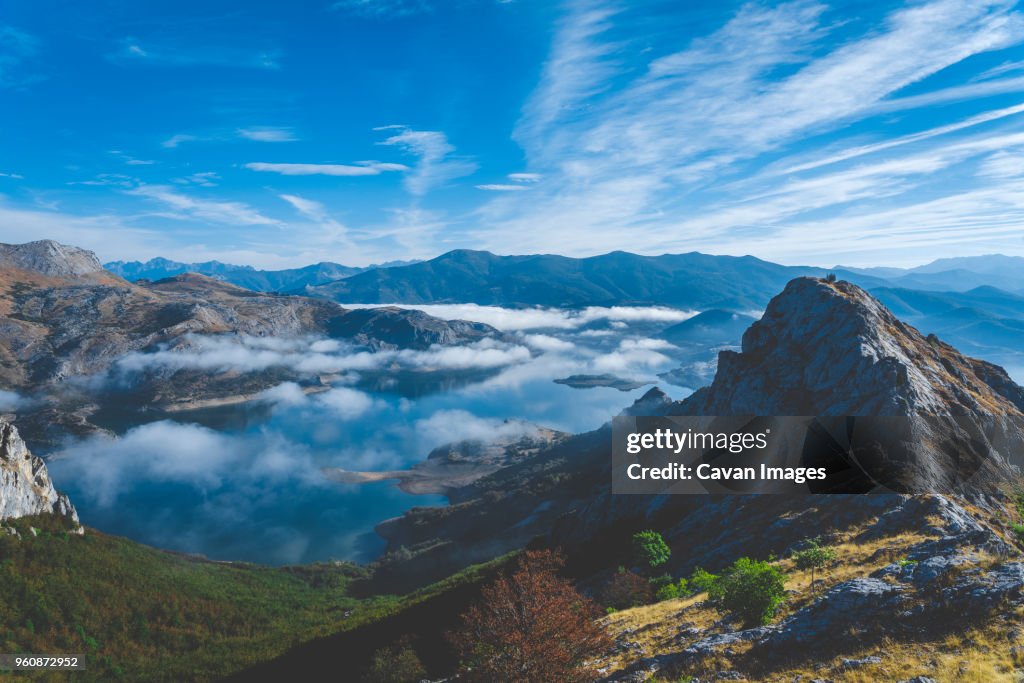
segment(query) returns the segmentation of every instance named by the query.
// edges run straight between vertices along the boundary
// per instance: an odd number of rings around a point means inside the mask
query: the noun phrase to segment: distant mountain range
[[[196,263],[186,263],[160,258],[155,258],[145,262],[135,261],[115,261],[104,264],[105,269],[132,282],[144,279],[153,281],[188,273],[196,273],[216,278],[247,289],[266,292],[284,292],[327,283],[376,268],[387,268],[408,265],[416,261],[394,261],[362,268],[347,266],[331,262],[322,262],[299,268],[278,270],[261,270],[248,266],[227,264],[216,261]]]
[[[402,267],[370,270],[338,281],[306,288],[302,293],[343,303],[474,303],[483,305],[571,307],[626,305],[660,305],[689,308],[761,309],[773,294],[792,278],[805,275],[822,276],[828,271],[823,268],[782,266],[753,257],[714,256],[695,252],[671,255],[643,256],[620,251],[587,258],[575,258],[553,255],[501,256],[482,251],[456,250],[430,260]],[[887,285],[884,279],[839,270],[839,276],[867,287]]]
[[[836,266],[836,270],[844,270],[862,275],[889,280],[892,284],[901,288],[940,291],[966,291],[980,286],[996,284],[1003,289],[1015,291],[1024,289],[1024,257],[993,254],[982,256],[943,258],[921,266],[906,269],[894,268],[855,268]]]

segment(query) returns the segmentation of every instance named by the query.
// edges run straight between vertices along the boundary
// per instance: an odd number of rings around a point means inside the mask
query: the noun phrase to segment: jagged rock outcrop
[[[78,525],[78,514],[66,495],[60,493],[54,488],[43,460],[31,453],[14,425],[0,418],[0,521],[40,514],[54,514],[68,519]]]
[[[965,357],[933,336],[927,338],[895,317],[885,306],[862,289],[845,281],[829,282],[816,278],[797,278],[770,302],[762,318],[744,332],[741,352],[728,350],[720,352],[716,377],[711,386],[698,391],[679,406],[676,414],[705,415],[998,415],[1021,414],[1022,391],[999,366]]]

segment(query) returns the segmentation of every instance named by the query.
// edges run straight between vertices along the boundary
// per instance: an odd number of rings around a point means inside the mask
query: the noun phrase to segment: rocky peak
[[[50,240],[41,240],[22,244],[0,244],[0,266],[30,271],[53,277],[68,277],[84,275],[104,271],[103,267],[93,252],[73,246],[66,245]]]
[[[43,460],[30,452],[14,425],[0,418],[0,521],[38,514],[56,514],[78,523],[78,515],[67,496],[55,490]]]
[[[808,276],[790,281],[782,292],[771,300],[761,320],[751,325],[743,336],[741,352],[721,351],[714,384],[695,393],[673,412],[712,415],[1023,415],[1024,393],[1000,367],[964,356],[932,335],[925,336],[896,318],[884,305],[859,287],[844,281],[833,282]]]

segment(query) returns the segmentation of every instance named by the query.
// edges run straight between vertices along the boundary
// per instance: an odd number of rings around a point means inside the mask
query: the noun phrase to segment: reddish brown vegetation
[[[464,680],[485,682],[504,681],[518,683],[583,682],[593,680],[595,674],[586,662],[610,648],[609,635],[594,621],[598,616],[597,605],[577,591],[571,582],[557,575],[565,560],[558,554],[550,551],[528,551],[522,556],[513,572],[500,577],[491,585],[482,589],[482,600],[463,615],[463,627],[451,637],[462,658]]]

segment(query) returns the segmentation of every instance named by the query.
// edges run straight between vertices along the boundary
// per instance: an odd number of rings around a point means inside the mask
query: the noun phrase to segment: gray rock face
[[[1020,415],[1021,390],[1000,367],[962,356],[953,348],[933,338],[927,338],[895,317],[883,304],[857,286],[842,281],[831,283],[815,278],[797,278],[769,303],[762,319],[751,326],[743,336],[742,352],[722,351],[713,385],[697,392],[680,406],[683,414],[708,415]]]
[[[93,252],[76,247],[61,244],[51,240],[43,240],[20,244],[0,244],[0,267],[7,267],[36,272],[46,276],[65,277],[84,275],[104,271],[103,266]]]
[[[77,513],[67,496],[56,491],[50,479],[44,462],[30,452],[14,426],[5,420],[0,419],[0,521],[38,514],[56,514],[78,523]]]

